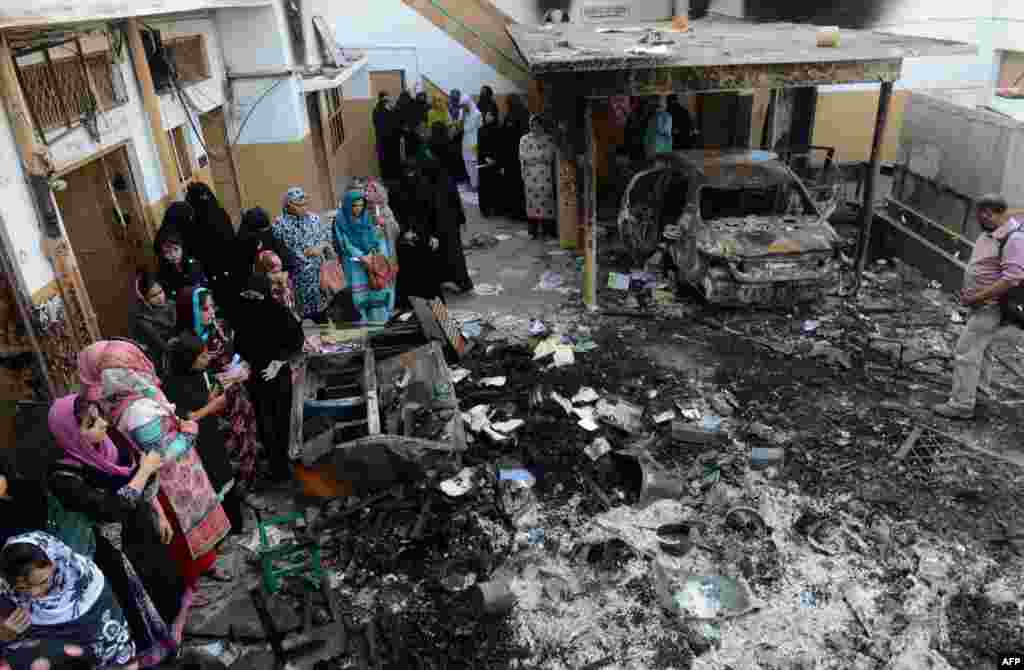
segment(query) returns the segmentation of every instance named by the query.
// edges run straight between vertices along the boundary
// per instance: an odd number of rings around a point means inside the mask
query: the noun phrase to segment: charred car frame
[[[738,306],[779,306],[816,300],[838,283],[842,262],[839,237],[829,222],[838,189],[812,193],[794,171],[773,152],[746,150],[724,151],[695,150],[661,154],[632,177],[624,193],[618,221],[620,235],[639,263],[644,261],[660,248],[664,250],[668,267],[679,282],[693,286],[712,304]]]

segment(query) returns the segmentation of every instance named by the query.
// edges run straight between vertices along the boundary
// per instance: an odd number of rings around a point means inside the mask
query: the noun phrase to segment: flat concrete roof
[[[55,25],[98,22],[128,18],[221,9],[256,7],[273,5],[272,0],[89,0],[74,2],[63,0],[34,0],[18,4],[14,10],[0,8],[0,30],[34,28]]]
[[[709,17],[691,22],[688,32],[673,31],[670,23],[620,25],[570,24],[527,25],[514,23],[506,29],[527,63],[533,76],[539,79],[570,83],[563,75],[573,74],[578,80],[576,90],[590,88],[593,96],[681,91],[718,90],[891,81],[898,78],[903,58],[976,54],[974,45],[942,40],[861,30],[841,30],[838,47],[819,47],[816,40],[821,26],[785,23],[753,23],[721,17]],[[604,80],[589,75],[612,71],[622,75]],[[658,40],[640,43],[648,31],[659,31]]]

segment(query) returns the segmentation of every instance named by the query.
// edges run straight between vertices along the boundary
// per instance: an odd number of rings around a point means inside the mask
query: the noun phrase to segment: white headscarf
[[[478,113],[478,110],[475,104],[470,95],[463,93],[460,99],[460,106],[469,106],[469,111],[465,114],[471,114]]]
[[[9,596],[20,606],[29,611],[31,624],[41,626],[56,626],[76,620],[89,611],[103,592],[106,578],[92,560],[75,552],[57,538],[42,532],[33,532],[13,537],[5,544],[5,548],[14,544],[30,544],[41,550],[52,564],[54,571],[49,592],[45,596],[35,597],[12,591]]]

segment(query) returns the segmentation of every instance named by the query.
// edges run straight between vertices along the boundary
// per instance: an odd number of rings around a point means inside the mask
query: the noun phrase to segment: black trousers
[[[250,378],[248,386],[255,408],[261,439],[270,464],[272,475],[281,479],[290,477],[291,466],[288,454],[290,437],[293,385],[291,365],[285,364],[274,379],[266,381],[262,378],[262,371],[257,371]]]

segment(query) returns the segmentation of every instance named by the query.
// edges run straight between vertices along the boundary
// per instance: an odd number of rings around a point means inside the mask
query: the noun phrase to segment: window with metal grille
[[[203,35],[184,36],[164,38],[163,43],[165,52],[177,75],[179,83],[184,85],[209,79],[211,74],[205,40]]]
[[[326,108],[328,113],[327,124],[330,150],[333,153],[337,151],[345,141],[345,134],[343,118],[343,98],[339,87],[322,91],[321,94],[325,96],[326,102]]]
[[[99,111],[107,111],[128,102],[128,97],[121,67],[112,61],[110,53],[105,51],[84,56],[85,69],[77,56],[63,57],[25,65],[18,64],[18,73],[24,94],[40,129],[47,130],[76,125],[85,116],[94,111],[93,94]]]

